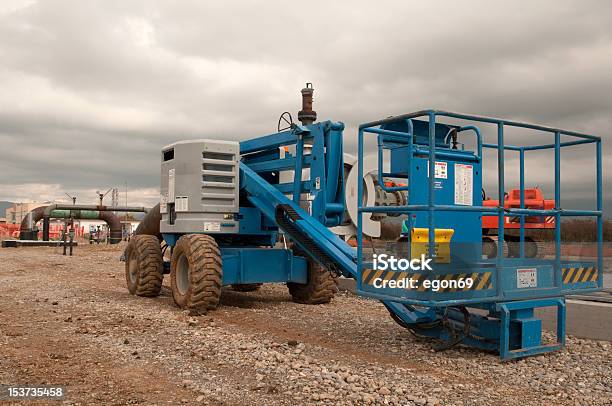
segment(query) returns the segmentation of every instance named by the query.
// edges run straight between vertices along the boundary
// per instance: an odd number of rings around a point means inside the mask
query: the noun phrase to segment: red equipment
[[[525,209],[550,210],[554,208],[554,200],[546,200],[538,187],[531,189],[525,189]],[[555,229],[555,220],[554,216],[529,216],[525,218],[525,229]],[[520,208],[520,189],[513,189],[505,196],[504,203],[504,208]],[[483,230],[490,230],[498,228],[498,216],[483,216],[482,223]],[[505,216],[504,229],[520,229],[520,217],[515,217]],[[499,201],[487,199],[482,202],[485,207],[499,207]]]
[[[497,252],[498,216],[483,216],[482,220],[483,236],[483,253],[490,258],[496,257]],[[508,242],[508,248],[509,256],[514,257],[518,257],[519,243],[518,230],[520,230],[520,217],[516,216],[506,216],[504,226],[505,233],[504,240]],[[555,204],[554,200],[545,199],[540,189],[536,187],[531,189],[525,189],[524,194],[524,208],[529,209],[546,210],[550,210],[554,208]],[[526,233],[533,234],[534,230],[555,229],[555,216],[526,216],[524,228],[525,226]],[[504,197],[504,208],[520,208],[520,189],[513,189]],[[525,240],[525,257],[533,257],[537,256],[537,242],[532,235],[526,235]],[[482,204],[487,207],[499,207],[499,200],[484,199]]]

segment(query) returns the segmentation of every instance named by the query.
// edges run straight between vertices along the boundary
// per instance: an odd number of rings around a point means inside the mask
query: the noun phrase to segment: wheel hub
[[[178,291],[182,295],[186,295],[189,285],[189,264],[186,256],[184,254],[179,257],[177,265],[177,270],[176,283]]]

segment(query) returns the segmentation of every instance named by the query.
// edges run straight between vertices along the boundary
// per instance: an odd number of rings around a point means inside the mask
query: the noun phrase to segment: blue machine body
[[[465,115],[434,110],[426,110],[362,124],[358,133],[358,179],[363,178],[364,138],[366,134],[376,136],[379,156],[379,185],[388,192],[407,191],[408,203],[404,206],[358,206],[357,249],[352,248],[328,229],[341,223],[345,208],[342,135],[343,123],[327,121],[305,126],[295,125],[289,130],[241,142],[239,234],[214,234],[222,252],[224,285],[266,282],[307,282],[307,260],[285,248],[274,248],[282,231],[312,260],[319,262],[333,272],[356,280],[358,294],[381,300],[398,323],[418,334],[440,340],[448,346],[459,343],[498,352],[503,360],[561,349],[565,339],[565,294],[596,291],[602,288],[602,210],[601,139],[591,135],[491,118]],[[426,229],[428,252],[436,253],[436,229],[453,230],[450,242],[450,260],[441,261],[434,255],[434,270],[429,272],[376,271],[363,247],[362,215],[369,212],[404,214],[406,230]],[[503,196],[506,187],[504,176],[504,151],[515,151],[519,154],[521,202],[524,202],[524,154],[532,150],[555,149],[555,210],[508,209],[482,206],[482,148],[498,150],[498,195]],[[560,201],[560,148],[595,143],[597,186],[597,210],[563,210]],[[560,219],[564,216],[588,216],[597,218],[598,259],[588,262],[566,261],[561,258]],[[555,256],[551,259],[525,257],[524,217],[535,215],[556,217]],[[380,288],[375,286],[374,280],[395,280],[409,276],[423,282],[471,278],[474,282],[471,288],[431,289]],[[519,127],[552,134],[555,142],[537,146],[516,146],[505,143],[504,128]],[[482,256],[482,215],[498,215],[500,242],[496,259],[487,259]],[[521,217],[519,258],[503,257],[503,221],[509,215]],[[558,307],[557,342],[548,344],[541,343],[541,321],[533,316],[535,308],[549,306]],[[484,144],[478,127],[482,123],[497,125],[497,144]],[[443,117],[468,121],[467,125],[460,126],[436,122]],[[458,141],[470,136],[475,140],[473,151],[460,147]],[[294,180],[281,184],[279,171],[295,171]],[[589,274],[588,280],[567,276],[579,269]],[[163,234],[167,243],[173,246],[181,235]],[[385,178],[402,179],[400,186],[386,186]],[[389,172],[382,171],[386,149],[389,157]],[[358,202],[363,202],[363,185],[358,183]],[[470,312],[469,307],[488,311],[486,316]],[[410,257],[412,244],[409,237],[404,250]],[[280,152],[285,147],[295,148],[294,154]],[[308,195],[306,208],[300,201],[304,194]],[[561,135],[572,139],[561,143]],[[304,179],[305,169],[311,174]]]
[[[281,194],[294,194],[293,202],[298,202],[301,194],[308,193],[309,217],[329,228],[340,224],[345,209],[342,137],[344,124],[327,121],[313,124],[307,127],[297,126],[291,130],[247,140],[240,143],[241,163],[259,177],[257,181],[268,185]],[[247,186],[255,182],[244,177],[244,171],[240,172],[241,195],[238,218],[240,226],[238,234],[214,234],[222,253],[224,285],[258,283],[284,282],[307,283],[307,260],[303,257],[294,255],[290,249],[274,248],[278,240],[279,229],[272,214],[267,215],[261,210],[269,205],[253,193],[247,192]],[[280,183],[279,172],[289,170],[299,173],[309,169],[310,179]],[[182,234],[163,234],[163,238],[170,247],[175,245]],[[281,158],[282,147],[295,147],[295,155],[287,153]],[[309,146],[310,153],[304,154],[304,143]],[[296,156],[303,157],[299,161]]]

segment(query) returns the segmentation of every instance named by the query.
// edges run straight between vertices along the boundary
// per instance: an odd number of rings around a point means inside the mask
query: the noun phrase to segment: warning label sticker
[[[175,201],[175,211],[178,212],[187,212],[188,210],[188,197],[186,196],[176,196]]]
[[[167,195],[165,194],[161,194],[160,197],[160,213],[167,213]]]
[[[455,164],[455,190],[454,201],[456,205],[473,205],[473,165]]]
[[[204,231],[212,232],[216,232],[220,231],[220,223],[218,222],[205,222],[204,225]]]
[[[517,269],[517,288],[528,288],[537,287],[537,268],[530,268],[528,269]]]
[[[448,177],[448,172],[447,168],[448,166],[447,162],[440,162],[436,161],[435,164],[435,178],[440,179],[447,179]],[[427,164],[428,176],[429,178],[429,167]]]
[[[173,168],[168,170],[168,191],[167,202],[169,203],[173,203],[175,199],[175,169]]]

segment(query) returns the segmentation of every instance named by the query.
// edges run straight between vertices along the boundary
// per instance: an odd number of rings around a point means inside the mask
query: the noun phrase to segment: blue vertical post
[[[557,341],[563,346],[565,346],[566,338],[565,332],[566,330],[566,311],[565,298],[560,298],[557,307]]]
[[[429,180],[428,189],[428,228],[429,226],[428,235],[428,240],[429,258],[435,258],[435,238],[434,205],[435,201],[434,196],[435,170],[435,151],[436,147],[435,136],[435,113],[431,110],[428,114],[429,118],[429,172],[428,182]]]
[[[357,216],[358,214],[357,223],[357,245],[358,277],[356,282],[358,290],[362,290],[362,279],[361,275],[363,270],[363,249],[362,245],[363,241],[362,231],[363,215],[362,211],[363,193],[363,130],[360,128],[358,132],[358,164],[357,201]]]
[[[562,288],[562,279],[561,256],[561,219],[560,212],[561,208],[560,199],[560,168],[561,164],[560,149],[560,134],[557,130],[555,133],[555,176],[554,180],[555,186],[555,273],[554,278],[556,287]]]
[[[525,162],[524,159],[524,154],[525,150],[521,147],[519,151],[520,169],[520,208],[523,209],[525,208],[525,191],[524,176],[525,178],[524,167]],[[525,258],[525,216],[521,215],[520,218],[520,235],[519,248],[520,258]]]
[[[408,143],[408,174],[407,178],[408,186],[407,200],[406,204],[409,205],[411,204],[411,197],[413,195],[412,168],[413,147],[414,139],[414,133],[412,119],[408,119],[407,122],[409,132]],[[407,231],[408,237],[406,242],[407,246],[407,258],[410,259],[412,258],[412,223],[411,219],[412,213],[407,212],[407,219],[409,227]]]
[[[510,325],[510,313],[506,306],[502,305],[500,309],[500,334],[499,345],[500,357],[502,360],[508,358],[510,345],[509,344],[510,339],[509,335]]]
[[[600,213],[597,218],[597,261],[598,283],[599,288],[603,288],[603,214]],[[598,140],[596,144],[596,150],[597,192],[597,211],[602,211],[603,209],[602,174],[602,149],[601,140]]]
[[[505,204],[504,195],[506,188],[504,176],[504,123],[500,122],[497,126],[497,194],[499,197],[499,210],[497,214],[497,225],[499,237],[497,248],[497,261],[501,263],[504,257],[504,223],[505,219],[504,214],[504,206]]]
[[[504,173],[505,169],[504,156],[505,151],[504,144],[504,131],[503,122],[498,122],[498,135],[497,139],[498,149],[498,193],[499,199],[498,222],[498,249],[497,262],[498,266],[497,279],[497,293],[500,294],[500,287],[499,280],[503,258],[504,230],[504,225],[505,219],[504,212],[505,198],[504,200],[505,188],[505,180]]]
[[[297,134],[296,153],[295,161],[294,182],[294,189],[293,200],[298,206],[300,200],[301,192],[302,172],[303,154],[303,150],[304,142],[302,134]]]

